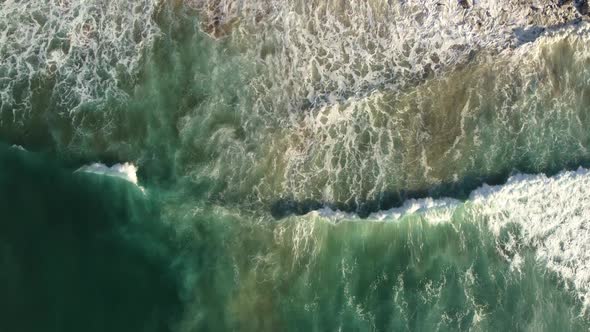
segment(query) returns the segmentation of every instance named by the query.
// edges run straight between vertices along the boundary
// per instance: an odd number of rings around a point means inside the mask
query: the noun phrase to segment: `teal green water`
[[[0,203],[2,214],[0,243],[2,253],[0,278],[3,297],[1,304],[2,329],[16,331],[106,331],[166,331],[174,318],[180,317],[182,305],[178,292],[179,282],[169,267],[171,244],[162,240],[168,238],[170,232],[161,226],[157,207],[143,196],[140,191],[124,182],[80,173],[75,175],[53,160],[3,147],[0,156],[2,167],[0,178]]]
[[[60,164],[45,157],[12,149],[4,149],[1,155],[2,259],[2,328],[23,331],[131,331],[210,331],[233,330],[255,331],[346,330],[356,331],[425,330],[549,330],[579,331],[587,328],[588,321],[579,314],[581,308],[567,283],[537,263],[531,249],[522,242],[515,246],[525,261],[517,272],[499,253],[510,256],[517,254],[507,243],[522,236],[517,225],[508,225],[497,239],[468,209],[457,209],[449,223],[434,224],[419,216],[411,216],[393,223],[347,222],[337,225],[313,218],[259,221],[218,208],[203,208],[191,214],[177,200],[181,197],[146,196],[138,189],[125,181],[103,176],[80,173],[72,174]]]
[[[571,190],[571,214],[545,213],[550,203],[529,203],[530,212],[505,210],[487,201],[477,202],[468,195],[483,183],[501,184],[514,172],[549,173],[589,165],[590,37],[586,23],[564,27],[525,45],[498,50],[475,46],[458,37],[444,46],[428,34],[421,43],[400,31],[436,21],[428,12],[419,19],[410,5],[366,3],[355,12],[342,3],[285,2],[286,14],[272,6],[237,5],[231,1],[203,2],[38,2],[23,10],[15,1],[1,8],[0,25],[5,31],[0,48],[0,140],[0,155],[0,330],[13,331],[516,331],[581,331],[589,328],[583,266],[570,259],[567,238],[553,243],[554,228],[546,231],[547,246],[533,234],[537,215],[545,224],[580,222],[577,232],[584,236],[587,191],[581,186]],[[407,198],[448,197],[464,200],[440,216],[435,208],[407,211],[396,221],[376,221],[371,213],[401,205]],[[139,186],[117,177],[75,171],[95,161],[110,165],[129,161],[138,167]],[[312,211],[323,208],[340,209],[353,213],[335,219]],[[546,247],[562,250],[554,258],[540,255]],[[548,193],[565,189],[547,179]],[[527,201],[526,190],[516,201]],[[304,15],[315,17],[302,25]]]

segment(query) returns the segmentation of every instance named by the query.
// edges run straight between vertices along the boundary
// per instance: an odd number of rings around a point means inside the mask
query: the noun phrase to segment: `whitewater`
[[[0,0],[0,272],[0,292],[10,295],[0,301],[0,329],[19,331],[305,331],[454,331],[459,330],[578,331],[590,328],[589,214],[590,210],[590,23],[583,2],[504,0],[500,1],[262,0],[115,0]]]

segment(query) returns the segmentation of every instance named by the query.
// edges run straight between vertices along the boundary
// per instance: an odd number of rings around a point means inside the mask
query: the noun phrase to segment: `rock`
[[[581,14],[586,16],[589,12],[588,0],[573,0],[573,7]],[[557,2],[557,6],[560,7],[570,3],[572,0],[558,0]]]
[[[587,15],[589,11],[589,8],[587,0],[574,0],[573,6],[577,9],[579,13],[583,15]]]
[[[458,0],[458,3],[461,7],[462,5],[462,8],[466,9],[470,8],[470,5],[468,0]]]

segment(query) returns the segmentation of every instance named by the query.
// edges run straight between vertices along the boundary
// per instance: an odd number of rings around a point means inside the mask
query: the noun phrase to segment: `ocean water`
[[[0,195],[0,330],[5,331],[522,331],[589,330],[590,282],[590,170],[590,22],[570,5],[560,7],[540,1],[479,0],[466,10],[455,1],[139,0],[125,1],[79,0],[0,1]]]

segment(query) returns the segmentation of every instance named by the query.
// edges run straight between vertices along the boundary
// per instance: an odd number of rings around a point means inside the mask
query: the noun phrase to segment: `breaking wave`
[[[573,171],[564,171],[550,177],[543,175],[518,174],[511,176],[505,184],[492,186],[485,185],[472,192],[467,201],[463,202],[453,199],[434,199],[430,198],[406,201],[402,207],[374,213],[363,219],[354,214],[324,208],[307,214],[306,218],[321,218],[332,222],[355,221],[397,221],[416,215],[428,222],[438,223],[464,219],[464,213],[470,216],[467,220],[476,223],[481,222],[499,238],[506,227],[510,225],[518,225],[522,231],[520,240],[515,238],[503,243],[502,251],[518,251],[518,246],[527,246],[535,248],[536,259],[566,279],[572,281],[578,291],[578,296],[587,309],[590,304],[590,272],[585,261],[590,257],[590,247],[587,243],[590,235],[590,192],[590,170],[583,168]],[[516,269],[522,262],[518,256],[507,257]]]

